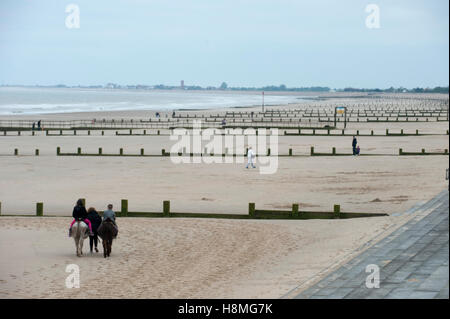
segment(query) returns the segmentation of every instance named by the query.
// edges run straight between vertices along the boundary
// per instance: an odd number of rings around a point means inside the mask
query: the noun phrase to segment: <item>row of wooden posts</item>
[[[128,199],[121,199],[121,210],[115,213],[119,217],[179,217],[212,218],[239,219],[328,219],[351,218],[371,217],[388,216],[388,214],[380,213],[351,213],[341,212],[341,206],[337,204],[333,205],[333,212],[323,212],[299,211],[299,204],[293,204],[291,210],[257,210],[255,203],[249,203],[248,208],[248,214],[230,214],[198,213],[185,213],[171,212],[169,200],[163,201],[163,208],[162,212],[130,212],[128,208]],[[44,216],[44,205],[41,201],[36,204],[36,211],[35,216],[42,217]],[[84,207],[86,205],[86,200],[82,199]],[[2,215],[1,206],[1,201],[0,204],[0,216]],[[103,215],[103,210],[98,212]],[[21,216],[33,216],[31,215],[18,215]],[[6,215],[10,217],[15,215]]]
[[[317,130],[321,131],[326,130],[327,132],[326,136],[349,136],[353,135],[362,136],[410,136],[417,135],[415,136],[424,135],[436,135],[434,134],[420,134],[418,129],[415,130],[415,133],[405,133],[403,128],[399,133],[391,132],[387,128],[385,135],[378,135],[374,134],[374,130],[371,130],[370,134],[360,134],[360,130],[357,130],[355,134],[346,134],[344,129],[340,130],[341,134],[331,134],[332,129],[321,128],[315,128],[313,129],[305,129],[310,131],[312,130],[312,133],[302,133],[302,130],[306,130],[304,129],[298,129],[298,133],[289,133],[286,131],[284,131],[284,135],[304,135],[309,136],[314,135],[325,136],[325,134],[316,134]],[[143,133],[133,133],[133,129],[129,129],[129,133],[120,133],[116,130],[115,135],[119,136],[144,135],[151,136],[157,135],[161,135],[160,130],[157,130],[156,134],[147,134],[147,130],[143,130]],[[73,130],[73,135],[63,134],[63,130],[59,130],[59,134],[50,134],[48,129],[46,132],[46,136],[73,136],[77,135],[77,130]],[[17,136],[21,136],[21,130],[17,131]],[[91,131],[87,129],[87,135],[90,136],[91,135]],[[449,130],[446,130],[446,135],[449,135]],[[4,136],[7,136],[7,131],[4,131]],[[254,134],[258,135],[258,130],[256,130]],[[36,132],[32,131],[32,136],[34,136]],[[104,136],[104,131],[101,131],[101,135]]]
[[[140,154],[131,154],[125,155],[122,148],[119,149],[119,154],[103,154],[102,148],[98,148],[98,154],[90,153],[82,153],[81,147],[78,146],[77,153],[61,153],[61,148],[58,146],[56,152],[57,156],[170,156],[171,154],[166,152],[164,148],[161,151],[161,155],[145,155],[145,152],[143,148],[140,149]],[[421,152],[404,152],[402,148],[400,148],[398,154],[399,155],[449,155],[448,149],[445,149],[443,153],[435,152],[428,152],[424,149],[421,150]],[[208,153],[206,149],[204,154],[186,153],[185,147],[183,152],[177,153],[178,156],[188,155],[192,157],[200,155],[219,156],[225,157],[226,156],[232,156],[236,158],[237,154],[227,154],[229,149],[225,148],[225,153],[220,154]],[[313,145],[310,149],[310,156],[326,156],[341,155],[339,156],[348,155],[354,155],[352,154],[342,153],[338,154],[336,151],[336,147],[332,147],[331,153],[319,153],[315,152],[315,148]],[[279,156],[294,156],[292,148],[289,148],[288,155],[276,155]],[[16,147],[14,150],[14,155],[17,156],[19,155],[19,151]],[[271,150],[269,147],[265,156],[271,156]],[[39,156],[40,152],[39,149],[35,149],[35,156]],[[365,154],[374,156],[376,155],[381,156],[388,154]],[[246,156],[248,149],[246,151],[242,156]]]

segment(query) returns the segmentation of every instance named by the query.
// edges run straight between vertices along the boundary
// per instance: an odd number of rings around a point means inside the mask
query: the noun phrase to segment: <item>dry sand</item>
[[[54,218],[2,217],[0,227],[0,298],[278,298],[337,262],[342,260],[369,240],[389,231],[405,221],[405,216],[346,220],[272,221],[248,221],[224,220],[119,218],[120,233],[113,245],[112,257],[104,259],[101,253],[90,255],[88,241],[84,241],[84,257],[76,257],[73,240],[67,237],[67,228],[71,218]],[[70,264],[77,264],[80,268],[80,288],[69,289],[65,287],[66,267]]]

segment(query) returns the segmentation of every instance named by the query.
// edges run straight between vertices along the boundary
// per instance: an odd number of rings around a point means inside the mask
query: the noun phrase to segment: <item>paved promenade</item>
[[[449,298],[449,192],[445,190],[430,201],[405,213],[414,213],[416,216],[403,226],[332,273],[316,284],[294,297],[300,299],[310,298],[353,299],[376,299],[439,298]],[[379,288],[366,288],[366,279],[371,273],[366,271],[366,265],[376,264],[379,268]]]

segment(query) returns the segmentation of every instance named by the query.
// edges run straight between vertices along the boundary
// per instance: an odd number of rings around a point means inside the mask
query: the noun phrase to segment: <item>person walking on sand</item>
[[[353,155],[357,155],[356,154],[357,140],[355,136],[353,136],[352,147],[353,151]]]
[[[93,232],[93,236],[89,236],[90,246],[90,251],[92,254],[94,245],[95,245],[95,251],[98,252],[98,235],[97,231],[102,221],[101,217],[95,209],[95,208],[92,207],[88,209],[88,213],[87,218],[91,223]]]
[[[256,168],[253,163],[253,159],[255,156],[255,155],[253,151],[251,145],[248,149],[247,154],[247,158],[248,162],[246,168],[248,169],[250,164],[253,167],[251,168]]]

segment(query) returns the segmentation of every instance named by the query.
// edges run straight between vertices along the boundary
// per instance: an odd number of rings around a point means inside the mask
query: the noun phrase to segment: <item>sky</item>
[[[361,88],[418,87],[449,86],[449,0],[238,0],[25,0],[0,0],[0,84],[51,85],[62,83],[69,85],[103,85],[110,82],[121,84],[178,85],[182,79],[186,85],[217,86],[224,82],[233,87],[255,87],[284,84],[289,87],[325,86],[333,88],[357,87]],[[79,9],[79,28],[67,28],[66,5],[75,4]],[[379,28],[368,28],[365,20],[375,12],[365,12],[368,4],[376,4],[379,9]]]

